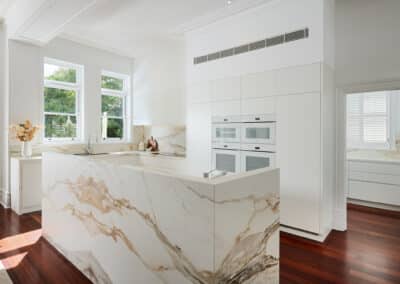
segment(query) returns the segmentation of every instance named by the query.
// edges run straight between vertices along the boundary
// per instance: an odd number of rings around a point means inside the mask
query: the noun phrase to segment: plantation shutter
[[[348,95],[347,102],[347,143],[349,148],[389,148],[388,138],[389,136],[388,129],[389,120],[388,113],[388,100],[389,96],[387,92],[375,92],[371,93],[364,93]]]

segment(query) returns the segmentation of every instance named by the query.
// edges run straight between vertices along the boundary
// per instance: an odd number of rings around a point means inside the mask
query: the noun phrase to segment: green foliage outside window
[[[75,69],[71,69],[63,68],[59,67],[54,73],[44,78],[48,80],[67,82],[72,83],[76,83],[76,71]],[[46,64],[45,67],[47,66],[51,67],[50,66],[54,68],[54,65]]]
[[[121,97],[103,95],[102,98],[102,113],[106,112],[108,116],[115,116],[122,117],[123,115],[123,98]]]
[[[122,139],[123,137],[123,119],[114,118],[111,118],[107,119],[107,138],[118,138]]]
[[[71,90],[67,90],[54,88],[47,88],[47,86],[44,90],[45,102],[45,112],[50,112],[67,113],[74,114],[76,110],[76,92]]]
[[[122,91],[123,89],[123,84],[125,82],[121,79],[116,78],[102,75],[102,88],[107,89]]]
[[[72,138],[77,137],[76,101],[76,92],[72,90],[68,90],[51,87],[44,87],[44,111],[53,113],[72,114],[69,115],[45,114],[45,138]],[[76,71],[72,69],[59,68],[59,69],[45,79],[50,80],[67,82],[76,83]]]
[[[45,137],[50,138],[72,138],[77,136],[76,129],[76,116],[51,115],[45,114]]]

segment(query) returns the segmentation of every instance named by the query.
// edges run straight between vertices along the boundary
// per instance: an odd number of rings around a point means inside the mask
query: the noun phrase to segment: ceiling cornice
[[[67,40],[86,46],[104,51],[117,55],[124,57],[127,57],[133,60],[134,56],[130,53],[107,45],[103,42],[92,40],[74,35],[65,33],[62,33],[57,37]]]
[[[245,1],[234,1],[231,5],[227,5],[227,6],[223,8],[206,14],[202,16],[196,18],[173,29],[169,31],[170,34],[175,36],[184,34],[184,33],[201,28],[208,25],[234,15],[255,7],[263,5],[267,3],[275,2],[279,2],[282,0],[249,0]]]

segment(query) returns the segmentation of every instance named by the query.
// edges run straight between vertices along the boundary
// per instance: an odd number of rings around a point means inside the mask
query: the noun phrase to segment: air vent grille
[[[231,56],[240,54],[261,49],[270,47],[286,43],[299,40],[304,39],[309,37],[309,29],[307,28],[287,33],[258,41],[243,45],[220,51],[216,52],[210,54],[197,57],[194,58],[194,63],[195,65],[224,58]]]

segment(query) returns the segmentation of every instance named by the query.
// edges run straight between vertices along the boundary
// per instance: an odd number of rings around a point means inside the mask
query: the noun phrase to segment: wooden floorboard
[[[11,211],[0,206],[0,260],[6,268],[10,277],[15,284],[51,284],[55,283],[60,284],[66,283],[77,284],[91,283],[86,277],[69,262],[41,236],[41,216],[39,212],[19,216]]]
[[[281,232],[280,283],[356,283],[400,283],[400,213],[354,205],[348,205],[348,232],[341,232],[333,231],[323,244],[307,240],[285,233]],[[19,216],[11,211],[0,206],[0,259],[7,268],[8,273],[15,284],[36,284],[91,283],[88,279],[70,263],[41,236],[41,216],[39,212]]]
[[[281,232],[281,260],[280,264],[281,276],[281,283],[396,283],[400,283],[400,213],[385,210],[368,208],[356,205],[348,205],[348,230],[344,232],[333,231],[323,244],[310,241]]]

